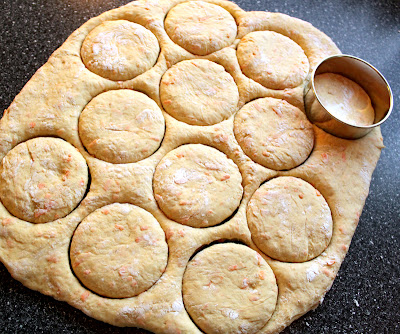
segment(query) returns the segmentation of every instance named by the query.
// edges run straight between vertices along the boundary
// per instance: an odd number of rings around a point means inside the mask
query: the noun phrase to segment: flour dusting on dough
[[[229,317],[229,318],[233,320],[237,318],[238,318],[239,315],[238,312],[235,311],[231,309],[225,309],[224,311],[225,315]]]
[[[307,270],[306,272],[306,276],[308,281],[311,282],[318,276],[320,272],[319,271],[319,265],[317,263],[313,263]]]
[[[182,311],[184,307],[182,301],[179,300],[175,301],[172,305],[172,310],[175,312],[180,312]]]

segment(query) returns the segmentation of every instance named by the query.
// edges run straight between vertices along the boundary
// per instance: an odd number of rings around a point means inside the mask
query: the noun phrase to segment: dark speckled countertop
[[[371,63],[381,71],[391,85],[394,96],[394,108],[391,118],[381,127],[386,147],[383,151],[371,183],[370,192],[348,254],[330,292],[326,296],[322,305],[295,322],[285,330],[284,334],[313,333],[400,333],[400,147],[400,95],[400,0],[318,1],[311,0],[301,1],[240,0],[235,2],[245,10],[278,11],[306,20],[330,36],[344,53],[360,57]],[[0,87],[0,110],[6,109],[16,95],[35,72],[74,30],[90,18],[112,8],[129,2],[121,0],[0,0],[0,50],[1,64]],[[28,289],[13,279],[0,262],[0,333],[146,333],[142,330],[117,328],[92,319],[67,304]]]

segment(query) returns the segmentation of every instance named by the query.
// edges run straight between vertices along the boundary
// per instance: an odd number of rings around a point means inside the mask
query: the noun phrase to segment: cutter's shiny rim
[[[321,60],[318,64],[314,69],[311,76],[311,87],[319,103],[330,116],[339,122],[348,126],[360,129],[371,129],[375,127],[379,126],[385,122],[389,117],[393,109],[393,96],[392,91],[388,82],[384,76],[372,65],[366,61],[360,58],[351,55],[345,54],[337,54],[335,55],[329,56]],[[318,69],[324,62],[334,58],[351,58],[361,62],[365,64],[374,70],[381,78],[385,84],[389,94],[389,108],[384,118],[378,122],[370,125],[356,125],[348,123],[339,119],[326,109],[324,105],[321,101],[319,97],[315,88],[314,82],[315,74]]]

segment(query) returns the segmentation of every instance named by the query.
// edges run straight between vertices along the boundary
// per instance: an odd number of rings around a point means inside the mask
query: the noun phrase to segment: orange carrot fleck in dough
[[[80,265],[84,260],[83,258],[77,260],[73,263],[73,267],[76,267]]]
[[[321,196],[321,193],[317,190],[316,189],[316,194],[317,196]]]
[[[12,221],[11,218],[6,218],[2,220],[2,225],[5,226],[9,225]]]
[[[53,263],[57,263],[58,261],[57,257],[54,255],[47,257],[47,261]]]
[[[34,128],[36,125],[36,123],[34,122],[32,122],[29,124],[30,128]]]
[[[215,276],[211,277],[210,282],[208,285],[209,286],[212,284],[218,284],[222,283],[222,282],[224,278],[224,276],[220,275],[213,275]]]
[[[89,269],[85,270],[84,273],[85,275],[89,275],[91,272],[91,270]]]
[[[179,152],[176,156],[179,158],[183,158],[184,156],[184,154],[180,153]]]
[[[341,247],[344,251],[347,251],[347,247],[344,243]]]
[[[227,142],[229,138],[228,139],[228,135],[220,133],[221,134],[217,134],[215,138],[216,138],[216,140],[222,143],[226,143]]]
[[[104,190],[107,191],[108,191],[111,185],[112,181],[111,179],[107,179],[105,182],[104,186],[103,187]]]
[[[238,269],[238,266],[237,265],[233,265],[228,268],[229,271],[233,271]]]
[[[135,240],[136,243],[139,243],[141,239],[140,237],[137,237]]]
[[[181,237],[184,237],[185,235],[185,231],[183,230],[179,230],[178,233]]]
[[[333,259],[331,259],[327,261],[327,265],[330,266],[332,266],[336,261]]]
[[[90,144],[89,142],[88,147],[91,147],[97,143],[98,139],[93,140]]]
[[[260,112],[264,112],[262,108],[258,103],[254,103],[253,105],[256,110]]]
[[[126,267],[121,267],[118,271],[119,275],[122,277],[126,275],[127,275],[128,272],[127,271]]]
[[[224,181],[230,179],[230,175],[227,174],[225,175],[222,177],[221,176],[221,181]]]
[[[265,278],[265,272],[264,271],[260,271],[258,275],[261,280],[264,280]]]
[[[37,209],[34,211],[34,215],[36,219],[37,218],[41,216],[46,213],[47,213],[48,210],[46,209]]]
[[[119,224],[115,224],[115,228],[118,230],[123,231],[124,229],[124,227],[123,226]]]
[[[250,301],[256,301],[260,299],[260,297],[256,295],[250,295],[249,298]]]
[[[262,262],[262,258],[260,254],[257,253],[257,256],[258,266],[260,266]]]
[[[163,100],[163,105],[169,105],[173,102],[170,100],[165,100],[164,102]]]
[[[140,226],[140,230],[143,231],[147,230],[150,228],[147,226]]]
[[[275,113],[277,115],[280,117],[282,116],[282,112],[280,108],[276,107],[272,107],[272,109]]]
[[[65,173],[62,178],[63,181],[66,181],[70,174],[71,173],[70,170],[66,170]]]
[[[43,183],[39,183],[38,186],[39,189],[43,189],[45,186],[45,184]]]
[[[104,215],[108,215],[110,212],[110,210],[106,208],[107,209],[103,209],[102,212]]]
[[[181,222],[185,222],[189,221],[190,217],[191,216],[186,216],[181,219],[183,221]]]
[[[302,194],[299,194],[299,198],[302,199],[304,198],[304,194],[300,193]]]
[[[331,277],[335,275],[331,272],[331,271],[327,269],[323,269],[323,272],[327,277]]]
[[[170,230],[169,229],[166,233],[166,236],[167,240],[171,238],[174,234],[174,232]]]
[[[85,302],[89,296],[91,294],[87,291],[86,291],[83,293],[82,294],[80,298],[82,302]]]
[[[81,263],[83,261],[78,260],[76,261],[73,263],[72,264],[73,269],[74,268],[78,267]]]
[[[321,154],[322,160],[325,164],[326,163],[328,162],[328,154],[324,152],[324,153]]]
[[[86,185],[85,184],[85,180],[83,179],[81,179],[80,184],[82,186]]]

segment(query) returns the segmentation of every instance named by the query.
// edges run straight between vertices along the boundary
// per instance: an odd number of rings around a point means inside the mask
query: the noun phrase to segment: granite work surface
[[[400,4],[398,0],[377,1],[373,0],[347,1],[303,1],[237,0],[237,4],[245,10],[257,10],[278,11],[306,20],[330,36],[344,53],[357,56],[371,63],[380,70],[390,83],[394,96],[394,108],[391,118],[382,127],[385,146],[372,179],[370,192],[348,254],[332,287],[321,306],[298,320],[285,330],[284,334],[313,333],[400,333],[400,158],[400,113]],[[1,64],[0,87],[0,110],[6,109],[16,95],[35,72],[74,30],[90,18],[112,8],[129,2],[122,0],[51,0],[0,0],[0,54]],[[4,266],[0,262],[0,333],[147,333],[143,330],[114,327],[92,319],[67,304],[28,289],[12,278]]]

